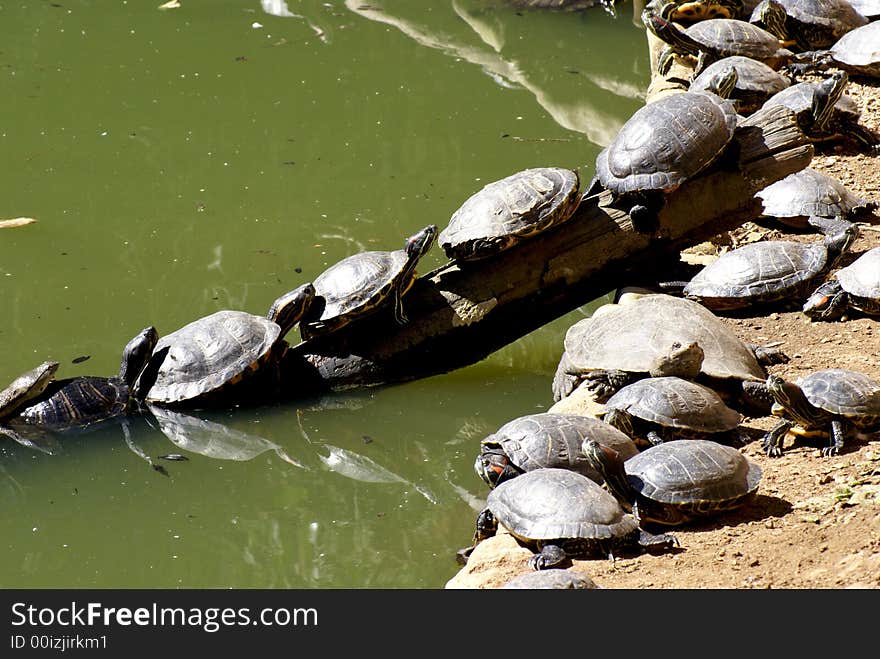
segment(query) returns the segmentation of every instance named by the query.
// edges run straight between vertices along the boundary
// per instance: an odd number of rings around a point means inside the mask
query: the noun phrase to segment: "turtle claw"
[[[557,545],[547,545],[542,548],[540,552],[531,557],[528,561],[528,565],[534,570],[542,570],[552,568],[558,566],[566,560],[567,554],[562,548]]]

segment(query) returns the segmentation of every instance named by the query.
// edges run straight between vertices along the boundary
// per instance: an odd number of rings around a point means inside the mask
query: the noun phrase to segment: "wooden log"
[[[558,317],[635,279],[658,276],[673,261],[677,261],[681,250],[760,216],[762,204],[754,195],[770,183],[809,165],[813,152],[790,110],[781,107],[755,114],[738,127],[727,151],[712,168],[673,191],[659,214],[658,228],[652,233],[638,232],[626,212],[614,207],[612,195],[607,190],[584,198],[570,220],[492,258],[467,264],[449,263],[420,277],[404,298],[409,322],[398,326],[389,313],[381,312],[324,337],[316,337],[291,348],[282,362],[283,393],[293,398],[352,388],[400,382],[442,373],[480,361],[493,352]]]

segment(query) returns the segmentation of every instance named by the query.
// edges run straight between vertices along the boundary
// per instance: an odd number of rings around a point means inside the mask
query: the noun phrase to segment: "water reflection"
[[[412,2],[395,1],[366,3],[361,0],[344,0],[348,9],[370,20],[391,25],[421,45],[470,62],[482,68],[485,73],[502,87],[527,89],[560,126],[584,134],[594,144],[603,147],[608,145],[623,124],[619,111],[614,108],[614,101],[622,98],[637,108],[645,92],[640,84],[623,80],[619,75],[609,75],[585,68],[570,67],[550,73],[541,60],[533,58],[528,47],[524,49],[518,34],[522,23],[520,15],[497,4],[476,0],[451,0],[448,10],[461,20],[454,22],[438,18],[437,13],[446,9],[438,6],[437,11],[426,14]],[[553,76],[562,73],[584,77],[590,83],[585,87],[553,84]],[[534,136],[514,136],[515,139],[542,139]]]

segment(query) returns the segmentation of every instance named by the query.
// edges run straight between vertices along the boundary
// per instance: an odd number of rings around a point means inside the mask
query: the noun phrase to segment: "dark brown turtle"
[[[583,475],[566,469],[544,468],[534,470],[500,484],[489,493],[485,508],[477,518],[474,545],[495,534],[500,523],[521,543],[537,552],[527,562],[535,570],[557,567],[568,558],[585,558],[612,557],[616,551],[668,550],[678,545],[677,539],[670,535],[655,535],[640,529],[634,518],[624,510],[616,499],[600,485]],[[459,551],[459,560],[466,560],[473,546]]]
[[[601,475],[587,462],[582,453],[581,446],[585,439],[591,438],[604,445],[610,446],[626,457],[630,457],[638,452],[636,445],[626,434],[595,418],[573,414],[537,413],[516,418],[504,424],[495,432],[484,438],[480,444],[480,453],[475,462],[475,472],[491,487],[531,470],[547,467],[566,468],[583,474],[597,482],[601,482]]]
[[[784,435],[791,430],[802,435],[818,431],[828,436],[828,441],[821,451],[823,456],[839,455],[849,435],[870,434],[880,430],[880,383],[863,373],[847,369],[823,369],[811,373],[795,382],[788,381],[778,376],[768,376],[767,385],[775,400],[773,414],[783,417],[781,421],[764,436],[763,448],[770,457],[782,455]]]
[[[601,472],[609,488],[625,508],[631,510],[639,525],[654,524],[673,526],[717,515],[740,507],[753,498],[762,476],[762,469],[735,448],[723,445],[711,440],[682,439],[677,441],[651,447],[626,460],[612,449],[589,440],[584,445],[585,456],[596,469]]]
[[[820,285],[807,300],[803,307],[803,312],[813,320],[831,321],[841,319],[853,310],[872,316],[880,316],[880,246],[867,251],[846,267],[839,269],[832,278]]]
[[[332,332],[355,320],[369,315],[388,305],[393,306],[394,317],[400,325],[407,321],[401,300],[416,280],[416,267],[419,261],[430,249],[436,238],[438,230],[435,225],[428,225],[408,238],[401,249],[389,251],[366,251],[344,258],[321,273],[314,281],[315,303],[300,325],[301,336],[306,339]]]
[[[766,100],[791,84],[788,78],[761,61],[741,55],[732,55],[716,61],[709,65],[690,81],[689,90],[705,90],[709,89],[713,79],[730,65],[736,69],[737,76],[734,88],[728,97],[735,102],[738,113],[746,116],[759,109]]]
[[[439,234],[438,243],[451,260],[468,261],[487,258],[570,218],[579,205],[579,177],[576,171],[554,167],[541,167],[523,170],[488,184],[469,198],[453,214],[447,227]]]
[[[766,29],[774,34],[787,45],[805,51],[830,47],[848,32],[866,24],[868,20],[855,10],[848,0],[763,0],[754,8],[749,21]],[[772,3],[780,6],[784,15],[783,20],[765,18]],[[773,16],[778,16],[778,12],[773,12]]]

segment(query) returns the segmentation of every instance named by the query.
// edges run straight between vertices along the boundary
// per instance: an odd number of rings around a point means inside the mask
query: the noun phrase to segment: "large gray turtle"
[[[512,578],[502,585],[502,589],[596,589],[600,587],[588,576],[572,569],[550,568],[544,570],[524,573]]]
[[[532,568],[538,570],[557,567],[568,558],[612,557],[617,550],[668,550],[678,545],[677,539],[670,535],[655,535],[640,529],[634,518],[624,510],[616,499],[600,485],[583,475],[566,469],[541,468],[500,484],[488,494],[485,510],[478,515],[474,539],[475,544],[495,534],[499,524],[503,525],[519,542],[537,552],[527,561]],[[473,546],[459,551],[458,556],[465,561]]]
[[[646,377],[655,366],[659,357],[666,355],[673,344],[686,345],[694,342],[703,350],[703,357],[696,379],[714,389],[731,402],[764,413],[768,412],[772,402],[766,389],[766,372],[763,365],[787,360],[786,356],[776,349],[761,348],[740,339],[731,328],[704,306],[693,301],[664,294],[640,296],[627,303],[616,305],[604,313],[577,322],[568,329],[564,341],[564,351],[553,384],[554,399],[560,400],[582,383],[594,390],[597,400],[606,399],[623,386],[639,378]]]
[[[762,477],[762,469],[735,448],[704,439],[683,439],[649,448],[626,460],[612,449],[589,440],[584,445],[585,457],[601,472],[609,488],[625,508],[629,509],[640,524],[680,525],[691,521],[714,516],[740,507],[753,498]]]
[[[137,382],[137,395],[148,403],[172,406],[205,406],[215,403],[235,391],[237,401],[275,393],[263,387],[252,387],[246,392],[237,384],[258,374],[273,386],[277,381],[277,366],[288,346],[284,336],[301,320],[315,296],[315,288],[309,282],[281,296],[271,306],[266,317],[235,310],[222,310],[196,320],[161,338],[156,345],[152,359]]]
[[[447,227],[439,234],[438,243],[449,258],[460,262],[487,258],[570,218],[579,205],[579,175],[573,170],[551,167],[541,167],[524,170],[488,184],[469,198],[453,214]]]
[[[795,382],[788,381],[778,376],[772,375],[768,377],[768,387],[775,400],[773,414],[783,417],[781,421],[764,436],[763,448],[770,457],[782,455],[784,437],[789,430],[805,435],[817,430],[828,435],[828,442],[822,449],[822,455],[827,457],[839,454],[849,436],[862,433],[870,434],[880,430],[880,383],[863,373],[847,369],[823,369],[811,373]]]
[[[817,230],[827,235],[833,235],[844,229],[861,216],[876,211],[879,203],[861,197],[849,189],[838,178],[808,167],[783,178],[764,188],[756,194],[764,206],[762,218],[771,218],[791,228]]]
[[[851,224],[838,235],[826,237],[823,241],[809,243],[793,241],[771,240],[747,244],[725,253],[697,273],[683,288],[683,294],[716,312],[733,310],[763,304],[794,302],[798,305],[836,263],[858,235],[858,226]]]
[[[880,316],[880,246],[867,251],[849,265],[838,270],[831,279],[819,286],[807,300],[803,307],[803,311],[810,319],[828,321],[841,319],[852,309],[871,316]]]
[[[597,482],[601,482],[601,476],[585,459],[581,450],[582,442],[589,438],[611,447],[626,457],[630,457],[638,452],[635,443],[623,432],[596,418],[572,414],[538,413],[522,416],[508,422],[480,441],[480,453],[475,462],[475,472],[491,487],[531,470],[546,467],[566,468],[583,474]]]

